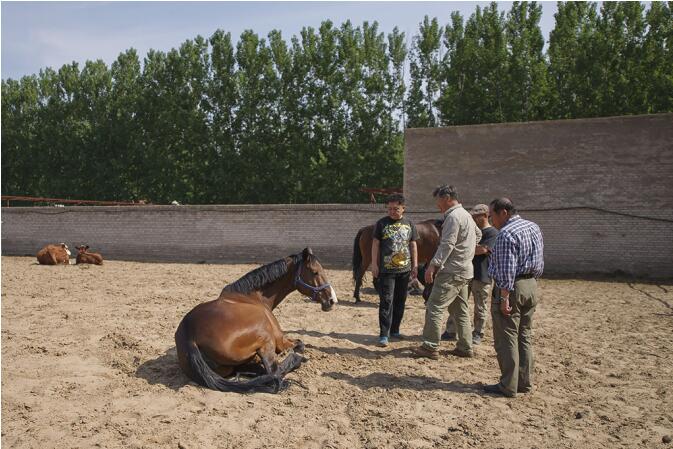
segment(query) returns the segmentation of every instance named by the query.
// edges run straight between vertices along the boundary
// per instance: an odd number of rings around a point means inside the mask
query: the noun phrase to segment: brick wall
[[[405,134],[405,160],[404,189],[411,211],[435,211],[431,193],[436,184],[449,183],[456,186],[463,204],[487,203],[495,197],[506,196],[511,198],[523,216],[538,223],[544,232],[546,272],[551,273],[611,273],[620,271],[641,276],[673,278],[673,114],[468,126],[407,130]]]
[[[383,205],[308,205],[184,206],[78,207],[53,208],[45,207],[2,207],[2,255],[34,255],[44,244],[64,242],[73,247],[79,244],[87,244],[110,259],[151,261],[230,262],[269,262],[311,246],[322,260],[329,264],[344,265],[350,263],[354,237],[360,227],[374,222],[385,213]]]
[[[435,185],[446,182],[456,184],[466,207],[504,194],[511,197],[524,216],[538,223],[544,232],[546,272],[560,274],[620,272],[656,278],[673,278],[673,114],[645,116],[406,130],[405,193],[408,199],[408,216],[414,221],[438,217],[430,194]],[[85,243],[108,258],[145,261],[268,262],[311,246],[325,263],[344,266],[350,262],[353,240],[358,228],[374,222],[386,212],[380,205],[325,205],[169,206],[30,208],[2,208],[2,255],[34,255],[44,244],[64,241],[70,245]]]

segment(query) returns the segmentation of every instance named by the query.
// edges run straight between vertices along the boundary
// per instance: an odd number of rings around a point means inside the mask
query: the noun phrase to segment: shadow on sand
[[[294,333],[294,334],[321,338],[328,337],[334,339],[340,339],[347,340],[353,343],[362,345],[375,346],[378,341],[378,335],[373,334],[360,334],[350,333],[334,332],[326,333],[315,331],[300,329],[295,330],[286,330],[285,333]],[[413,336],[404,336],[402,342],[421,342],[421,336],[415,335]],[[396,340],[392,340],[394,345]]]
[[[145,361],[136,369],[136,376],[145,379],[150,385],[161,384],[176,391],[190,382],[189,378],[183,374],[178,364],[176,348],[172,347],[159,357]]]
[[[329,372],[322,375],[337,380],[347,382],[364,390],[374,388],[396,388],[420,391],[439,390],[449,391],[459,393],[471,393],[483,396],[487,395],[482,388],[482,384],[466,384],[458,381],[446,382],[436,378],[425,376],[418,376],[410,375],[398,376],[391,374],[378,372],[359,377],[352,376],[348,374],[336,372]]]

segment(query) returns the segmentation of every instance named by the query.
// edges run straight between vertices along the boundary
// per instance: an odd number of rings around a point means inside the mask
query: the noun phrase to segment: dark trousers
[[[391,333],[399,333],[399,328],[403,317],[407,294],[410,272],[403,273],[384,273],[380,274],[378,280],[380,301],[379,306],[380,337],[389,337]]]

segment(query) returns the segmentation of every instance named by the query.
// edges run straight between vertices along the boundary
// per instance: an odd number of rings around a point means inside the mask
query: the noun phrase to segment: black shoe
[[[521,387],[517,388],[517,393],[522,393],[524,394],[532,392],[532,386],[528,387]]]
[[[455,341],[456,339],[456,334],[454,333],[450,333],[446,331],[441,335],[441,340],[444,341]]]
[[[499,384],[494,384],[492,385],[485,385],[483,386],[483,390],[487,393],[503,396],[507,397],[511,397],[515,396],[507,393],[502,390]]]

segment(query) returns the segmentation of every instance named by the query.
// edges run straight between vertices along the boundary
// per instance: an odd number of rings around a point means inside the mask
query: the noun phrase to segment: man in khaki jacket
[[[433,193],[438,208],[444,215],[441,239],[437,250],[426,271],[425,282],[435,284],[426,304],[425,324],[423,331],[423,344],[414,351],[417,356],[438,359],[439,355],[438,351],[441,331],[444,321],[444,315],[447,308],[455,319],[458,339],[456,347],[451,354],[462,357],[472,357],[472,334],[468,303],[468,283],[473,277],[474,270],[472,262],[476,245],[482,237],[481,231],[477,226],[469,213],[459,203],[455,187],[444,185],[437,188]]]

